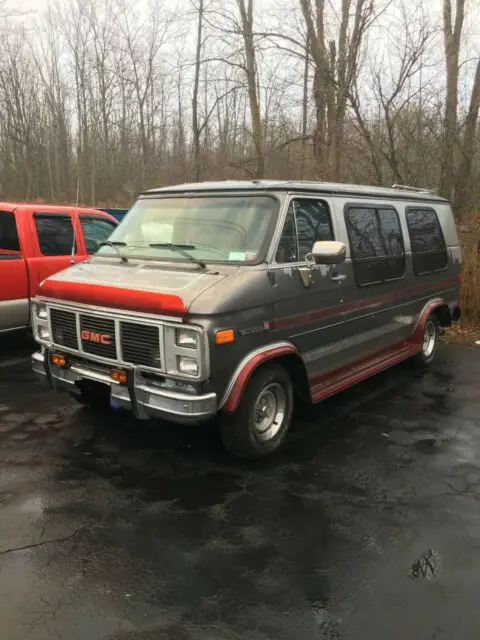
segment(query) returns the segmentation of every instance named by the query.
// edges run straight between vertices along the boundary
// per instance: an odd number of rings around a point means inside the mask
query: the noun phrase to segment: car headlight
[[[42,320],[46,320],[48,316],[47,312],[47,308],[46,305],[42,304],[36,304],[35,306],[35,310],[37,318]]]
[[[197,361],[191,358],[180,356],[178,359],[178,371],[186,375],[190,375],[194,376],[198,375],[199,370],[199,366]]]
[[[41,340],[45,340],[45,341],[50,339],[50,335],[48,327],[40,326],[38,328],[38,336]]]
[[[176,329],[176,345],[180,347],[196,349],[198,345],[198,332],[187,329]]]

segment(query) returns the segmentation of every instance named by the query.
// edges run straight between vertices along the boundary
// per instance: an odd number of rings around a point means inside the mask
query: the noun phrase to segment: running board
[[[310,393],[312,402],[316,403],[328,397],[344,390],[419,353],[421,349],[420,345],[416,345],[409,342],[404,342],[394,347],[376,354],[370,358],[357,361],[347,366],[312,380],[310,384]]]

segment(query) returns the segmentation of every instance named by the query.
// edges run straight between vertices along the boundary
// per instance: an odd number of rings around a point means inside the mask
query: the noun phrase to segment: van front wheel
[[[425,325],[423,337],[422,336],[421,350],[413,359],[413,364],[418,367],[422,368],[423,367],[429,366],[434,359],[438,343],[440,332],[440,326],[438,320],[435,315],[431,314],[428,318]]]
[[[291,422],[294,402],[294,397],[292,384],[289,374],[281,365],[271,364],[263,367],[253,375],[248,384],[235,414],[221,416],[221,435],[224,446],[231,453],[238,457],[251,460],[264,457],[272,453],[279,448],[285,437]]]

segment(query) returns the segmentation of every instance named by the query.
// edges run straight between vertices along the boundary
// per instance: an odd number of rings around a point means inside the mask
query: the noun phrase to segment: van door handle
[[[344,281],[347,277],[345,274],[335,274],[331,276],[330,277],[330,278],[332,281],[340,283]]]

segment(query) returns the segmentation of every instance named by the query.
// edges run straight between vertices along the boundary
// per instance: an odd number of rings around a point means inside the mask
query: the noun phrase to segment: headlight
[[[37,318],[44,320],[48,319],[47,318],[47,309],[46,305],[42,304],[36,304],[35,307],[36,314]]]
[[[195,349],[197,348],[198,340],[198,333],[194,331],[186,329],[176,329],[176,345],[180,347]]]
[[[191,358],[180,356],[178,359],[178,371],[183,374],[197,376],[199,371],[199,366],[197,361]]]
[[[50,334],[48,328],[43,326],[39,326],[38,329],[38,336],[41,340],[45,340],[45,341],[50,339]]]

